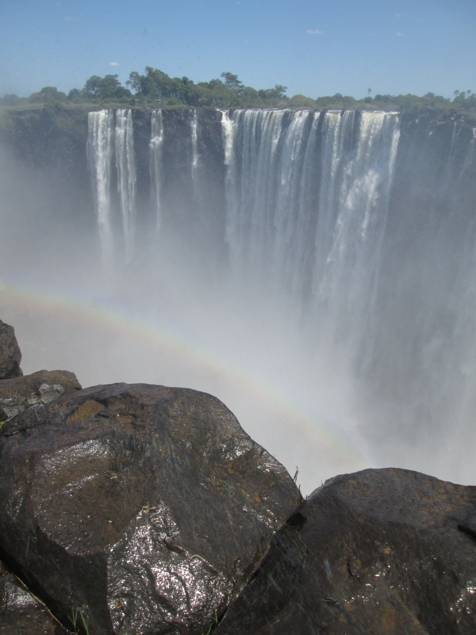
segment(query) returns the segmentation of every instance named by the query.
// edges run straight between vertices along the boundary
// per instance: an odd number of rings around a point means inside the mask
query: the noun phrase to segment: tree
[[[139,75],[141,74],[133,70],[130,74],[128,79],[126,83],[131,89],[134,94],[138,94],[142,93],[142,86],[143,76]]]
[[[15,105],[22,101],[22,98],[14,94],[5,94],[0,100],[4,105],[11,106]]]
[[[274,88],[268,89],[259,90],[258,93],[261,98],[266,102],[281,102],[286,99],[287,99],[286,95],[287,87],[280,85],[276,85]]]
[[[286,98],[287,88],[286,86],[277,84],[272,90],[273,90],[275,94],[277,99],[284,99]]]
[[[127,83],[136,95],[148,99],[153,99],[157,100],[170,98],[175,99],[182,94],[184,84],[179,80],[175,80],[162,71],[147,65],[144,76],[137,72],[132,72]]]
[[[74,88],[75,89],[70,90],[66,98],[70,101],[77,102],[81,101],[82,96],[82,92],[78,89]]]
[[[63,102],[67,99],[66,94],[60,91],[55,87],[49,86],[45,86],[39,92],[34,93],[30,96],[30,100],[34,102],[50,103],[54,103]]]
[[[279,83],[272,88],[258,89],[244,85],[234,73],[224,71],[219,78],[197,83],[185,76],[179,77],[172,77],[159,69],[147,65],[143,73],[134,71],[130,73],[126,88],[121,83],[117,75],[91,76],[81,90],[74,88],[66,95],[53,86],[47,86],[27,98],[19,98],[14,95],[6,95],[0,98],[0,104],[14,107],[16,103],[22,103],[29,100],[46,104],[60,104],[66,100],[71,104],[86,102],[100,103],[102,106],[114,108],[123,104],[127,107],[137,104],[151,107],[181,105],[196,107],[235,108],[286,107],[328,109],[372,108],[379,107],[404,111],[411,111],[425,108],[476,113],[476,94],[469,89],[463,90],[456,90],[450,99],[431,93],[421,96],[410,94],[392,95],[374,94],[370,87],[364,97],[358,100],[340,93],[330,96],[323,96],[312,99],[304,95],[287,96],[287,88]]]
[[[237,75],[230,72],[225,72],[221,73],[221,77],[223,77],[225,86],[230,89],[235,90],[239,90],[243,85],[241,81],[239,80]]]
[[[206,85],[212,89],[222,88],[225,86],[223,82],[219,79],[213,79],[208,82],[202,83],[200,85],[204,86]]]
[[[297,94],[292,97],[289,102],[291,106],[301,108],[313,108],[316,106],[316,102],[313,99],[301,94]]]
[[[112,75],[110,74],[103,77],[95,75],[91,76],[86,82],[82,91],[84,96],[93,100],[108,100],[106,99],[117,100],[126,99],[131,96],[130,91],[122,86],[118,78],[117,74]]]

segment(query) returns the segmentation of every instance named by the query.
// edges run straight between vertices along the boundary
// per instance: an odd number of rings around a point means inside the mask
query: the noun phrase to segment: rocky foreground
[[[370,470],[331,479],[304,501],[286,470],[243,431],[233,414],[216,398],[196,391],[158,386],[118,384],[82,389],[73,374],[63,371],[43,371],[22,377],[20,352],[12,327],[0,324],[0,635],[87,634],[296,635],[476,634],[476,488],[451,484],[414,472],[394,469]]]

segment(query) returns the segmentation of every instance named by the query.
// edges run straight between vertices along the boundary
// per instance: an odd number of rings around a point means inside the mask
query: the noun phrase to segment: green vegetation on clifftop
[[[373,97],[369,88],[367,98],[358,99],[340,94],[313,98],[302,95],[287,96],[287,87],[278,84],[272,88],[258,89],[244,85],[234,73],[224,72],[219,79],[196,83],[187,77],[171,77],[159,69],[147,66],[143,74],[135,71],[131,72],[126,87],[122,85],[117,75],[91,76],[81,89],[74,88],[67,94],[52,86],[45,87],[26,98],[10,95],[0,96],[0,106],[9,108],[30,110],[47,105],[91,109],[102,107],[132,107],[137,108],[166,107],[257,108],[264,107],[313,108],[322,110],[331,108],[344,109],[374,109],[408,111],[430,108],[476,115],[476,94],[471,90],[455,90],[453,100],[430,93],[420,96],[409,94],[396,96],[377,94]]]

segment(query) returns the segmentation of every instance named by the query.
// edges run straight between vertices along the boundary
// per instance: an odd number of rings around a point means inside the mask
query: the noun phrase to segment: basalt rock
[[[0,635],[66,635],[66,631],[62,627],[51,615],[43,604],[28,592],[17,578],[6,570],[0,561]]]
[[[16,416],[28,408],[47,404],[65,394],[82,389],[73,373],[59,370],[53,371],[42,370],[29,375],[5,380],[0,382],[0,421],[4,422]]]
[[[476,542],[475,535],[476,487],[464,487],[406,470],[384,469],[365,471],[332,479],[314,493],[275,536],[266,558],[237,601],[231,606],[214,634],[219,635],[288,635],[292,634],[361,635],[472,635],[476,632]]]
[[[0,547],[17,574],[65,625],[71,626],[71,615],[79,616],[89,633],[156,633],[204,635],[243,586],[268,548],[272,535],[301,502],[300,494],[284,468],[246,435],[231,412],[216,398],[191,390],[142,385],[115,384],[67,394],[52,403],[29,408],[4,425],[0,432],[0,497],[3,509],[0,518]]]
[[[14,328],[0,320],[0,380],[14,377],[21,376],[22,372],[20,368],[21,354],[15,335]]]

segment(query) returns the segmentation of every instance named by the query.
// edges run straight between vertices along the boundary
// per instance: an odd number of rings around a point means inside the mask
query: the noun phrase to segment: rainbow
[[[48,291],[41,291],[21,285],[0,284],[0,309],[3,315],[9,315],[13,307],[21,312],[26,312],[47,315],[49,320],[67,320],[69,324],[79,323],[85,328],[103,328],[146,345],[152,345],[172,355],[177,356],[193,366],[226,378],[230,385],[236,386],[257,403],[263,401],[271,405],[274,412],[279,412],[298,432],[299,444],[317,444],[323,456],[334,454],[339,457],[339,463],[348,464],[350,470],[365,463],[364,455],[345,431],[320,424],[314,417],[303,411],[302,406],[289,395],[284,395],[273,386],[259,378],[251,376],[245,369],[227,366],[209,351],[201,350],[196,344],[185,340],[184,336],[175,334],[168,326],[149,323],[146,319],[132,317],[119,308],[104,308],[90,303],[86,298],[55,295]]]

